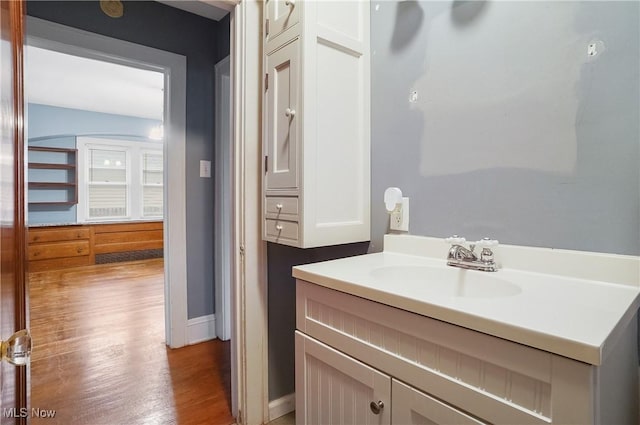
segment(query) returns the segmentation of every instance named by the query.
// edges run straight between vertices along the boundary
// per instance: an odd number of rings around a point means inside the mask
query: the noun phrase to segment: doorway
[[[175,348],[187,345],[186,256],[185,242],[186,237],[185,196],[184,190],[185,184],[185,142],[186,66],[184,57],[170,53],[90,33],[27,16],[27,44],[34,47],[46,49],[91,60],[96,60],[161,74],[167,89],[161,99],[163,103],[161,109],[163,130],[166,142],[163,147],[165,182],[163,239],[164,255],[168,260],[164,262],[165,300],[165,326],[166,342],[170,347]]]
[[[259,34],[261,30],[261,2],[240,2],[236,0],[225,0],[233,11],[231,15],[232,85],[233,98],[238,100],[234,106],[233,133],[235,142],[234,155],[234,251],[234,262],[232,296],[233,335],[235,352],[231,360],[236,362],[232,384],[237,383],[238,387],[232,391],[232,396],[237,398],[237,410],[239,422],[257,423],[266,417],[267,398],[266,394],[265,343],[264,309],[265,291],[264,271],[259,234],[252,229],[253,223],[259,220],[259,210],[256,197],[242,195],[248,191],[252,194],[255,190],[260,178],[255,178],[259,171],[252,166],[259,148],[254,142],[259,139],[260,108],[255,94],[259,88],[260,61],[259,56]],[[167,273],[171,277],[181,278],[185,281],[186,273],[181,275],[177,267],[178,273]],[[173,237],[174,243],[184,242],[184,234]],[[76,40],[76,33],[66,36],[67,41]],[[141,53],[137,58],[145,58],[147,54]],[[173,218],[184,218],[184,213]],[[179,80],[185,81],[183,73]]]
[[[162,74],[166,86],[163,113],[163,123],[167,142],[164,146],[164,162],[166,195],[164,199],[166,218],[164,228],[165,265],[164,269],[166,294],[164,306],[166,322],[166,342],[173,348],[195,343],[208,338],[207,330],[211,327],[210,323],[187,319],[186,281],[185,204],[185,82],[186,73],[184,57],[116,40],[106,40],[102,37],[47,22],[28,18],[28,38],[29,44],[87,58],[103,60],[120,65],[128,65]],[[131,146],[130,140],[120,134],[85,134],[77,138],[77,146],[86,148],[80,158],[89,164],[97,158],[103,175],[107,165],[132,166],[126,171],[121,170],[123,174],[145,176],[145,170],[142,165],[136,170],[135,164],[145,164],[143,160],[138,161],[133,158],[136,153],[141,159],[146,155],[152,154],[153,142],[149,140],[145,141],[146,145]],[[187,365],[198,365],[196,360],[187,360],[185,365],[175,359],[180,353],[209,348],[208,362],[218,362],[221,367],[226,367],[227,375],[230,375],[229,360],[229,342],[225,345],[207,343],[177,351],[166,351],[166,358],[160,360],[163,365],[169,364],[168,374],[171,380],[158,387],[164,391],[171,389],[181,392],[176,384],[185,380],[175,376],[174,371],[190,370]],[[119,358],[127,364],[131,361],[122,345],[116,342],[107,345],[86,357],[84,364],[78,364],[78,372],[97,367],[106,361],[92,362],[90,360],[105,360],[104,355]],[[128,318],[124,321],[135,324],[124,331],[125,337],[146,336],[150,331],[150,326],[144,326],[144,315],[130,316],[131,308],[124,308],[120,315]],[[222,382],[226,387],[230,386],[230,377],[199,369],[198,377]],[[93,213],[112,217],[122,212],[125,203],[119,208],[107,208],[109,203],[102,206],[106,213],[98,208]],[[79,273],[64,273],[57,283],[55,277],[46,284],[72,283]],[[137,264],[138,275],[148,274],[143,285],[151,285],[152,275],[157,275],[157,263],[154,270],[139,270],[144,266]],[[95,299],[92,304],[94,308],[106,312],[108,301]],[[118,274],[118,267],[114,266],[108,269],[115,274],[110,275],[112,280],[122,279],[123,273]],[[230,400],[218,397],[212,404],[223,402],[228,417]],[[174,394],[177,411],[185,404],[179,402],[179,394]],[[142,349],[139,354],[148,359],[153,356],[150,350],[146,352]],[[92,168],[80,165],[79,171],[89,173]],[[135,346],[135,341],[127,340],[124,347]],[[92,212],[87,207],[80,217],[85,217]],[[144,381],[144,376],[133,380],[141,385]],[[147,303],[136,295],[134,302]],[[141,187],[138,196],[145,200],[141,195],[147,188]],[[132,383],[123,382],[122,392]],[[108,178],[114,179],[114,170],[110,170]],[[87,332],[79,327],[71,332]],[[117,156],[125,151],[131,156]],[[139,211],[145,212],[144,205],[140,205]],[[120,386],[112,391],[118,395]],[[123,302],[121,307],[133,305]],[[123,399],[136,399],[129,395]],[[35,392],[33,402],[38,402]],[[153,177],[154,168],[148,173]],[[112,198],[110,204],[118,203]],[[206,402],[206,398],[202,396],[202,402]],[[140,344],[145,338],[139,338]],[[219,414],[223,422],[225,417]],[[98,292],[105,292],[101,287]],[[156,355],[162,351],[155,350]],[[125,270],[124,277],[129,272]],[[203,368],[207,365],[200,363]],[[169,401],[168,406],[174,404]],[[229,396],[228,389],[225,394]]]

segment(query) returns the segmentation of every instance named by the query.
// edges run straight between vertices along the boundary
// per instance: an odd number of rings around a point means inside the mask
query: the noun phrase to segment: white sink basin
[[[521,287],[509,281],[501,279],[494,273],[469,270],[451,267],[416,265],[398,265],[396,266],[385,266],[372,269],[369,273],[373,279],[381,283],[388,282],[394,285],[419,285],[419,289],[423,291],[431,291],[435,294],[442,296],[473,298],[490,298],[514,296],[522,292]]]

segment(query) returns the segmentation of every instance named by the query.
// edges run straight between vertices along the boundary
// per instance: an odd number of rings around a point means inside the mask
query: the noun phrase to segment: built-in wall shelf
[[[28,164],[29,168],[40,169],[75,169],[77,165],[65,164],[61,164],[41,163],[30,163]]]
[[[29,205],[75,205],[78,201],[77,178],[77,148],[67,148],[28,146],[28,170],[43,170],[36,176],[29,172]],[[48,174],[46,170],[52,171]]]

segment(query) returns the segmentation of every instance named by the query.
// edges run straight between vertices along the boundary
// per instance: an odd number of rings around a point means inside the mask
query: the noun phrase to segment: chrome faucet
[[[495,272],[498,268],[494,260],[493,248],[498,245],[498,241],[487,238],[481,240],[470,244],[468,249],[463,244],[467,242],[465,238],[455,235],[444,240],[451,245],[447,258],[447,265],[450,266],[482,271]],[[476,246],[480,246],[482,250],[479,257],[474,251]]]

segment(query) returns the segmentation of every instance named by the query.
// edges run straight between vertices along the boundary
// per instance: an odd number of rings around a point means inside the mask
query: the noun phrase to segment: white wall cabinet
[[[263,197],[263,240],[306,248],[370,240],[370,72],[369,35],[369,1],[365,0],[343,2],[291,0],[267,0],[264,4],[265,25],[264,46],[265,83],[263,117],[264,162]]]
[[[635,350],[637,322],[635,317],[601,366],[595,366],[440,321],[310,283],[298,280],[296,290],[296,420],[298,424],[351,423],[432,424],[630,424],[638,422],[637,377],[627,371],[637,369]],[[383,401],[385,415],[375,415],[367,409],[370,402]],[[361,394],[362,400],[353,398],[342,404],[340,394],[356,393]],[[386,392],[385,385],[391,385],[391,397]]]

